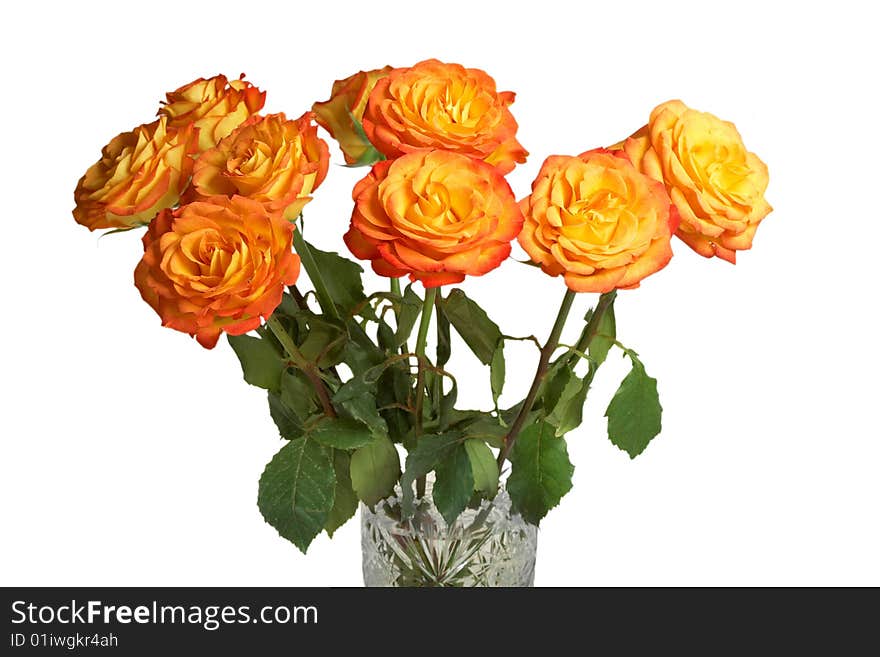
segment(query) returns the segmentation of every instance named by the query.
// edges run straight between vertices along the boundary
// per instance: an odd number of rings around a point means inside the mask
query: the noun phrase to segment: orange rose
[[[353,165],[359,163],[374,150],[371,144],[365,138],[361,122],[370,93],[379,79],[384,77],[394,68],[386,66],[381,69],[359,72],[345,79],[335,81],[332,87],[331,96],[327,101],[314,103],[312,109],[319,124],[327,130],[338,143],[348,164]]]
[[[497,92],[494,80],[482,70],[465,68],[457,64],[448,64],[435,60],[427,60],[408,68],[395,69],[377,83],[371,92],[363,118],[363,125],[366,135],[375,147],[388,158],[394,158],[406,153],[436,149],[443,149],[468,155],[496,166],[504,173],[510,172],[517,163],[525,162],[527,153],[516,139],[517,123],[507,107],[514,101],[515,94],[511,92]]]
[[[639,172],[625,156],[616,156],[601,148],[577,156],[550,156],[544,163],[532,187],[532,194],[520,202],[526,221],[518,240],[531,259],[552,276],[563,275],[568,288],[577,292],[606,292],[616,289],[637,287],[643,278],[663,268],[671,258],[670,238],[677,225],[677,214],[670,211],[670,201],[662,184]]]
[[[769,182],[767,166],[754,154],[747,151],[735,126],[710,114],[691,109],[679,100],[671,100],[656,107],[651,114],[649,123],[621,145],[640,169],[665,184],[672,200],[681,215],[681,224],[676,234],[695,251],[707,257],[717,256],[735,264],[736,251],[750,248],[759,223],[772,209],[763,196]]]
[[[219,196],[185,205],[175,210],[165,210],[156,218],[143,238],[144,254],[135,271],[135,283],[144,299],[161,317],[163,325],[192,335],[206,348],[214,347],[222,331],[237,336],[258,327],[262,317],[268,317],[280,303],[285,285],[292,285],[298,277],[300,261],[292,251],[293,224],[270,212],[259,202],[239,196],[230,198]]]
[[[245,80],[243,73],[240,79],[229,81],[223,74],[207,79],[201,78],[166,94],[167,100],[157,114],[168,116],[170,125],[176,127],[194,124],[199,132],[199,151],[204,151],[214,146],[248,118],[263,108],[266,94]]]
[[[193,188],[199,195],[208,196],[220,194],[230,196],[237,194],[264,203],[270,211],[281,213],[288,220],[295,219],[311,199],[310,193],[319,186],[326,176],[329,157],[327,144],[317,136],[317,126],[311,122],[313,115],[309,111],[297,120],[287,120],[283,113],[251,118],[225,138],[215,147],[203,153],[196,161],[193,176]]]
[[[107,228],[131,228],[149,223],[161,210],[175,205],[189,181],[193,163],[191,156],[197,149],[196,135],[191,125],[177,130],[168,126],[164,117],[117,136],[102,149],[102,158],[88,169],[78,183],[74,195],[76,206],[72,213],[76,221],[92,230]]]
[[[419,280],[428,288],[463,281],[466,275],[482,275],[497,267],[511,252],[510,242],[521,230],[523,219],[511,189],[498,169],[479,160],[447,151],[430,151],[410,154],[375,164],[370,173],[355,186],[353,194],[356,203],[345,242],[356,257],[371,260],[373,268],[380,275],[398,278],[408,273],[412,281]]]

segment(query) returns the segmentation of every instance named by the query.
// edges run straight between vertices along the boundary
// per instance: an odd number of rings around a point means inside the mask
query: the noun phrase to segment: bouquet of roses
[[[510,109],[515,94],[497,91],[494,80],[483,71],[431,60],[408,67],[361,72],[333,84],[331,98],[294,120],[282,114],[260,114],[266,95],[244,79],[199,79],[168,94],[156,120],[114,138],[76,186],[74,218],[90,229],[144,229],[144,255],[134,271],[135,286],[167,327],[192,335],[203,347],[213,348],[223,332],[240,360],[246,382],[267,390],[269,412],[285,442],[260,477],[258,505],[267,522],[304,552],[319,532],[332,533],[355,514],[359,501],[371,508],[398,491],[402,517],[411,516],[431,477],[433,502],[447,524],[505,488],[516,514],[536,525],[571,487],[572,470],[564,436],[579,426],[591,382],[612,348],[620,348],[633,365],[606,410],[609,440],[635,458],[661,430],[661,409],[655,384],[635,352],[617,342],[614,311],[617,290],[629,290],[670,263],[675,237],[702,255],[734,262],[738,251],[750,248],[757,227],[771,209],[764,197],[768,177],[766,165],[745,147],[734,125],[674,100],[660,104],[632,136],[604,149],[573,145],[574,154],[547,156],[529,194],[518,200],[504,176],[527,159]],[[560,311],[539,350],[534,377],[517,404],[505,409],[497,404],[505,384],[505,342],[511,339],[460,286],[468,277],[488,274],[509,257],[514,239],[547,278],[534,284],[560,291]],[[339,228],[348,251],[390,282],[382,290],[366,290],[360,264],[306,242],[300,216],[328,173],[329,152],[315,122],[336,139],[348,165],[371,167],[354,188],[350,226]],[[458,402],[455,376],[448,369],[453,330],[486,368],[495,408],[474,410]],[[578,293],[598,294],[574,345],[558,342]],[[314,290],[296,285],[303,267]]]

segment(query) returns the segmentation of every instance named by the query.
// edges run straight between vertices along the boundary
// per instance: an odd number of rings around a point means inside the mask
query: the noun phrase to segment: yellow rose
[[[318,123],[329,132],[338,143],[348,164],[356,164],[372,149],[372,145],[365,138],[361,122],[370,93],[378,81],[394,69],[390,65],[380,69],[357,73],[342,80],[335,81],[332,87],[331,96],[327,101],[314,103],[312,107]]]
[[[641,280],[665,267],[672,256],[670,241],[677,224],[677,215],[670,212],[670,202],[662,184],[637,170],[625,155],[598,149],[576,156],[552,156],[547,158],[532,186],[532,193],[520,202],[526,221],[519,236],[519,243],[535,263],[551,276],[563,275],[568,289],[577,292],[608,292],[614,289],[637,288]]]
[[[243,79],[243,74],[240,79],[229,81],[223,74],[208,79],[200,78],[165,95],[167,99],[158,113],[168,117],[170,126],[177,127],[193,124],[199,131],[199,151],[204,151],[214,146],[252,115],[259,111],[264,105],[266,94]]]
[[[676,235],[697,252],[707,257],[717,256],[735,264],[737,250],[749,249],[758,226],[772,209],[764,197],[768,182],[768,167],[754,154],[747,150],[735,126],[710,114],[690,109],[678,99],[662,103],[652,111],[648,125],[616,147],[622,147],[633,161],[643,172],[664,183],[682,219]]]
[[[161,317],[164,326],[193,335],[204,348],[213,348],[221,334],[240,335],[258,327],[281,302],[285,285],[291,285],[298,279],[300,260],[292,250],[293,224],[268,211],[263,204],[246,198],[218,196],[190,203],[173,210],[164,210],[151,225],[143,238],[144,254],[135,271],[135,283],[143,298]]]
[[[522,227],[523,217],[511,189],[498,169],[480,160],[447,151],[428,151],[408,154],[395,159],[376,163],[369,174],[356,184],[353,193],[355,204],[350,228],[343,239],[356,257],[370,261],[376,274],[391,277],[409,276],[412,281],[420,280],[426,288],[462,282],[466,276],[480,276],[498,267],[510,254],[510,244]]]
[[[224,195],[231,196],[237,194],[260,202],[289,220],[295,219],[311,199],[310,194],[321,184],[327,173],[329,157],[327,144],[317,136],[317,127],[312,121],[312,112],[307,112],[297,120],[288,120],[283,113],[259,117],[252,117],[213,148],[200,155],[194,166],[193,189],[200,196]]]
[[[76,206],[72,213],[76,221],[92,230],[107,228],[131,228],[149,223],[161,210],[174,206],[189,182],[193,163],[191,155],[197,150],[197,137],[191,125],[177,129],[169,127],[165,116],[155,121],[119,135],[102,149],[102,158],[91,167],[79,181],[74,194]]]
[[[515,138],[518,126],[509,108],[516,95],[511,92],[497,92],[494,80],[486,72],[432,59],[421,62],[412,67],[395,69],[377,82],[370,95],[363,118],[365,133],[375,148],[390,159],[408,153],[433,150],[445,150],[470,156],[495,166],[504,174],[511,172],[516,164],[524,162],[528,153]]]

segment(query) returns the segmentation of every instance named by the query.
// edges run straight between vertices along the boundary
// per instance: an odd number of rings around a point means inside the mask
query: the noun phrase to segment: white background
[[[2,185],[2,415],[0,584],[18,585],[359,585],[359,526],[353,521],[331,541],[321,536],[305,558],[262,521],[255,504],[258,474],[280,444],[262,392],[246,385],[226,341],[208,352],[184,335],[165,329],[131,284],[142,247],[135,233],[102,238],[75,224],[70,214],[75,183],[111,137],[153,117],[163,93],[199,76],[242,73],[269,94],[265,110],[296,116],[328,95],[333,79],[388,63],[404,66],[430,56],[485,69],[518,97],[512,108],[531,157],[508,178],[521,198],[545,157],[613,143],[643,125],[653,105],[673,97],[733,121],[771,170],[768,198],[775,208],[737,265],[701,258],[677,242],[672,264],[617,301],[619,338],[638,351],[660,387],[664,430],[635,462],[607,441],[602,413],[626,368],[616,353],[599,374],[582,427],[568,437],[576,472],[574,489],[541,526],[536,583],[545,585],[880,585],[880,444],[877,417],[878,122],[876,19],[864,3],[560,3],[445,2],[437,3],[200,3],[12,3],[3,18]],[[562,282],[510,261],[465,287],[509,333],[546,336],[562,294]],[[308,237],[326,249],[340,249],[350,213],[350,188],[365,171],[335,166],[306,213]],[[486,402],[487,372],[460,352],[456,364],[464,401]],[[524,394],[536,353],[524,345],[510,349],[509,403]],[[582,294],[573,315],[582,314],[596,297]]]

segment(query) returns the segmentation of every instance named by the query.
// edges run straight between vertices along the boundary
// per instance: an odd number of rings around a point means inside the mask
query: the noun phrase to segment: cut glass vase
[[[524,521],[520,515],[512,512],[510,498],[503,489],[493,500],[483,500],[478,508],[468,508],[449,526],[435,507],[429,489],[423,498],[415,500],[415,512],[410,519],[402,519],[400,494],[379,502],[373,511],[361,504],[363,570],[364,582],[367,587],[529,587],[533,585],[538,528]]]

